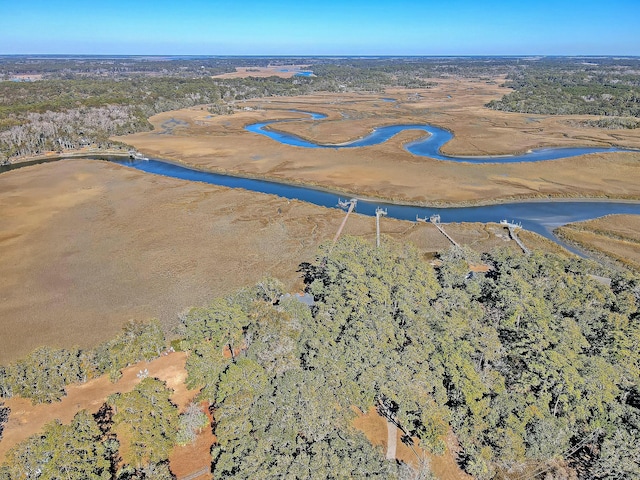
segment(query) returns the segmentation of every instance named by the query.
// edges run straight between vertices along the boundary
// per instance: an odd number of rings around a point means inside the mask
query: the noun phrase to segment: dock
[[[526,247],[517,234],[517,230],[521,230],[522,226],[521,224],[516,224],[512,222],[509,222],[505,219],[500,221],[500,224],[508,228],[510,236],[518,245],[523,251],[526,255],[530,255],[531,251]]]
[[[440,223],[440,215],[432,215],[428,221],[432,223],[455,247],[460,248],[460,245],[448,234],[446,232]],[[416,216],[416,221],[427,222],[427,218],[421,218],[418,216]]]

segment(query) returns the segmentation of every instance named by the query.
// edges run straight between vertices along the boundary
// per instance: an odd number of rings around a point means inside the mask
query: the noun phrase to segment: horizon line
[[[0,53],[0,57],[127,57],[197,57],[240,58],[467,58],[471,57],[482,58],[581,58],[640,58],[640,54],[514,54],[398,54],[181,54],[169,53],[163,54],[125,53],[64,53]]]

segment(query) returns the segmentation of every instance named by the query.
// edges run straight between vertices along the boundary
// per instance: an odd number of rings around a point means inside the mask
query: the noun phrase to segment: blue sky
[[[0,54],[117,54],[148,55],[159,54],[182,55],[640,55],[640,0],[580,0],[495,1],[441,0],[409,1],[261,0],[190,1],[104,0],[99,2],[68,0],[64,1],[0,0]]]

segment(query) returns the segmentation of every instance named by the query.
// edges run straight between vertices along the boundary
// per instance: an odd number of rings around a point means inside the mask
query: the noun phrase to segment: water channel
[[[327,118],[325,114],[295,110],[290,111],[307,115],[307,118],[276,120],[251,124],[245,127],[247,131],[265,136],[282,144],[295,147],[331,149],[353,148],[377,145],[383,143],[402,131],[408,130],[421,131],[427,134],[420,139],[407,143],[404,147],[407,151],[415,155],[446,161],[478,164],[515,163],[547,161],[578,156],[587,154],[628,151],[639,151],[635,150],[613,147],[580,147],[546,148],[532,150],[523,154],[511,155],[465,157],[444,155],[441,151],[442,146],[453,138],[453,134],[448,130],[428,124],[401,124],[378,127],[369,134],[356,140],[339,144],[322,144],[309,141],[295,135],[267,128],[274,124],[302,121],[317,121]]]
[[[415,221],[417,217],[424,218],[439,213],[442,222],[498,222],[503,219],[522,224],[523,228],[533,231],[550,239],[579,254],[552,234],[554,228],[569,223],[591,219],[610,214],[640,214],[640,202],[596,201],[539,200],[526,202],[505,203],[485,206],[440,208],[403,205],[360,199],[357,205],[356,212],[366,215],[374,216],[377,207],[386,208],[388,217],[403,220]],[[523,155],[504,157],[449,157],[439,153],[441,146],[452,138],[452,134],[446,130],[429,125],[396,125],[379,128],[366,137],[343,145],[328,145],[314,144],[296,136],[264,128],[277,122],[300,121],[300,119],[291,119],[252,124],[246,127],[248,131],[267,136],[286,145],[310,148],[354,148],[382,143],[403,130],[414,129],[426,131],[430,135],[405,146],[410,152],[446,161],[485,163],[527,162],[557,159],[597,152],[624,151],[616,148],[575,148],[541,149]],[[289,199],[296,199],[325,207],[337,207],[338,195],[317,188],[292,185],[264,180],[245,178],[203,171],[156,159],[129,159],[102,157],[97,159],[107,160],[146,172],[185,180],[194,181],[276,195]],[[43,162],[30,162],[0,167],[0,172],[11,170],[25,165]],[[318,120],[327,117],[321,114],[306,112],[297,112],[309,115],[311,120]]]
[[[570,248],[553,235],[553,229],[564,224],[595,218],[610,214],[640,214],[640,202],[544,200],[470,207],[453,207],[441,208],[393,204],[385,202],[359,199],[355,212],[374,217],[376,207],[387,208],[387,217],[415,221],[418,215],[421,219],[439,213],[442,222],[498,222],[503,219],[521,223],[524,228],[540,234],[564,246],[577,253],[576,249]],[[338,195],[318,189],[262,180],[238,177],[196,170],[179,165],[154,159],[146,160],[112,159],[113,162],[147,172],[190,181],[197,181],[234,188],[241,188],[252,191],[276,195],[289,199],[296,199],[325,207],[337,207]]]

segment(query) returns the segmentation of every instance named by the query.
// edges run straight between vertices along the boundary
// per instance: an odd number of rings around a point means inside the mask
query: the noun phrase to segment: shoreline
[[[80,158],[94,156],[126,157],[130,157],[130,152],[124,152],[120,149],[94,149],[90,151],[77,150],[62,152],[63,153],[53,152],[48,152],[44,154],[29,156],[22,156],[11,159],[7,159],[7,163],[0,165],[0,167],[6,167],[14,165],[31,164],[36,164],[36,162],[44,163],[49,160],[54,161],[71,158]],[[131,146],[130,150],[134,148]]]
[[[183,161],[169,158],[158,158],[151,156],[147,158],[199,171],[231,177],[262,181],[289,186],[308,188],[337,195],[339,197],[349,197],[364,201],[403,206],[442,208],[477,207],[518,203],[569,202],[592,202],[640,204],[640,197],[587,196],[583,195],[577,197],[548,195],[535,197],[495,198],[491,200],[475,202],[446,202],[440,201],[428,202],[415,202],[351,192],[344,190],[330,188],[323,185],[270,176],[262,176],[232,172],[222,169],[203,168]],[[40,156],[25,158],[19,162],[12,163],[3,167],[8,167],[5,171],[0,165],[0,174],[10,171],[29,166],[64,160],[94,160],[109,161],[109,159],[100,157],[130,158],[130,154],[119,151],[105,151],[97,153],[74,152],[66,154],[51,156]]]

